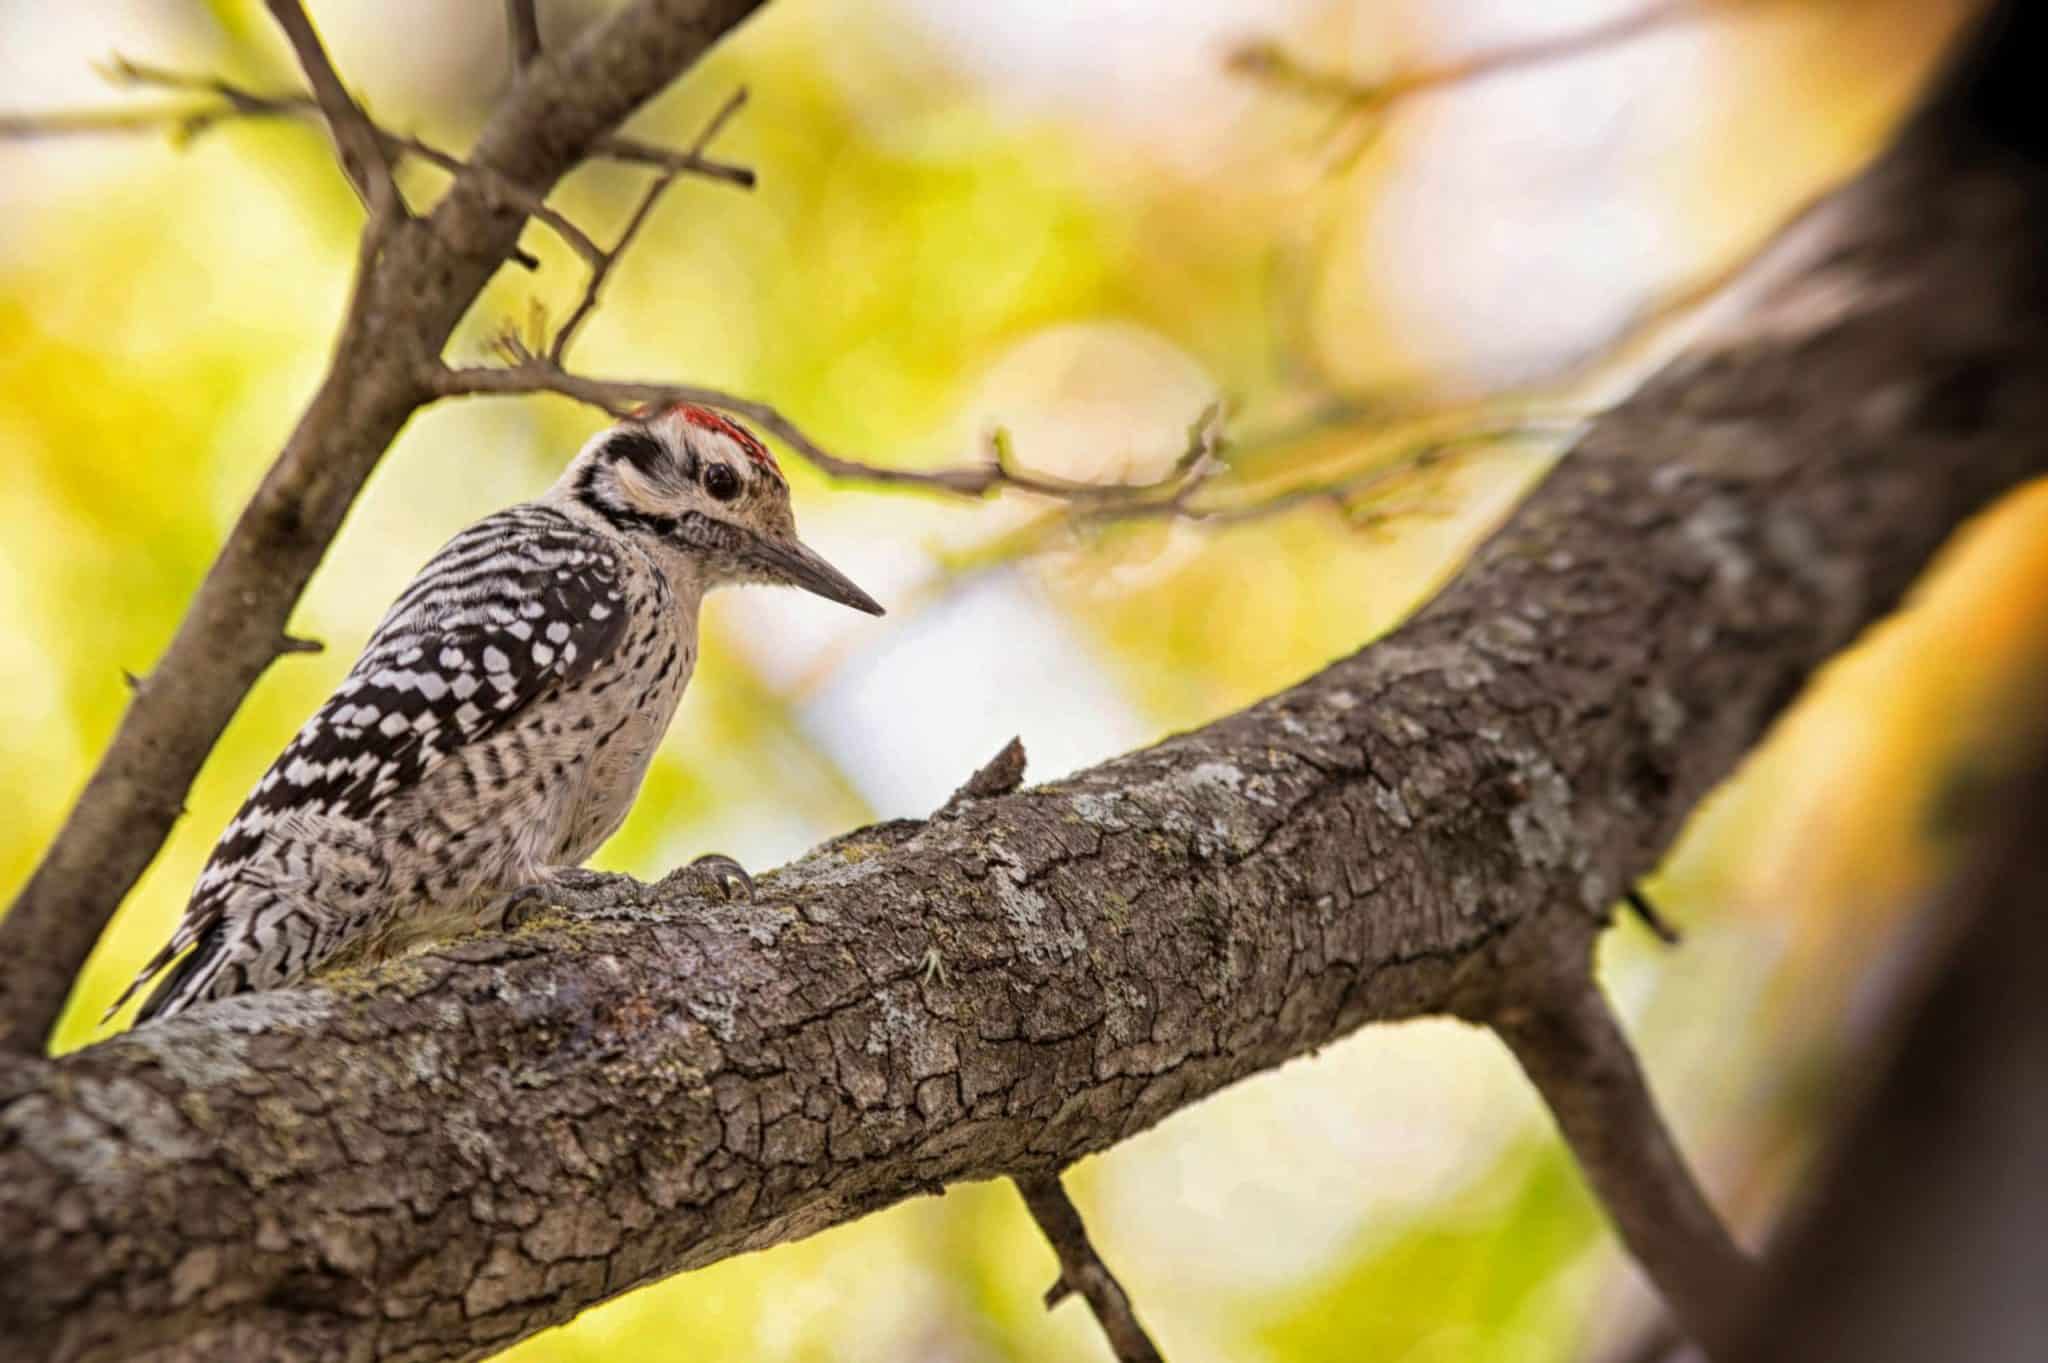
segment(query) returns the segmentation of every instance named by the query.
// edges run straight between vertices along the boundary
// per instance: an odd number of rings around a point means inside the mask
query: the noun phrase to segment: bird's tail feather
[[[160,981],[138,1010],[136,1019],[138,1023],[179,1011],[194,998],[216,971],[227,944],[227,936],[222,922],[217,921],[200,935],[194,945]]]

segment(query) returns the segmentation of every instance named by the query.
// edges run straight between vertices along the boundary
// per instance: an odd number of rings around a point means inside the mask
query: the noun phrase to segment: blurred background
[[[710,848],[761,869],[863,821],[924,814],[1014,733],[1042,780],[1258,700],[1386,630],[1445,578],[1546,467],[1570,421],[1621,390],[1671,339],[1655,326],[1878,146],[1968,5],[1919,1],[1123,0],[1091,6],[997,6],[960,0],[776,0],[634,126],[682,141],[740,84],[752,100],[716,149],[760,172],[757,190],[682,181],[621,268],[577,352],[583,370],[715,385],[775,403],[833,451],[910,467],[980,458],[1000,426],[1025,464],[1076,479],[1161,473],[1207,404],[1228,403],[1234,465],[1210,492],[1249,513],[1232,521],[1075,527],[1046,505],[834,486],[787,457],[805,535],[892,608],[879,623],[793,593],[727,592],[709,605],[703,664],[636,811],[598,863],[650,876]],[[77,791],[124,704],[123,670],[144,672],[324,366],[348,282],[360,211],[310,126],[238,122],[204,132],[0,143],[0,763],[7,777],[0,889],[12,897]],[[1671,953],[1626,921],[1605,942],[1603,968],[1680,1135],[1720,1201],[1754,1243],[1823,1134],[1916,902],[1947,866],[1957,812],[2002,757],[2001,731],[2048,640],[2048,493],[2015,495],[1958,540],[1903,614],[1830,668],[1736,779],[1702,808],[1651,888],[1689,938]],[[1174,1360],[1582,1360],[1613,1356],[1657,1317],[1527,1088],[1490,1035],[1437,1022],[1373,1030],[1204,1103],[1070,1176],[1098,1241]],[[519,1347],[517,1359],[1042,1360],[1105,1356],[1084,1308],[1040,1309],[1055,1264],[1007,1185],[972,1186],[634,1294]],[[294,622],[329,650],[280,662],[244,708],[192,793],[189,816],[100,946],[60,1034],[66,1049],[102,1037],[98,1014],[169,931],[217,833],[270,758],[340,676],[399,586],[458,527],[544,488],[602,417],[553,398],[450,403],[419,416],[384,461]],[[279,89],[294,69],[254,0],[0,4],[0,82],[10,111],[160,104],[94,76],[113,54]],[[382,121],[459,149],[502,87],[506,58],[498,0],[312,3],[339,66]],[[473,362],[504,324],[567,314],[583,284],[574,255],[532,229],[538,272],[504,271],[452,347]],[[1627,33],[1569,56],[1378,103],[1371,82],[1618,20]],[[634,170],[584,169],[555,201],[609,242],[643,182]],[[1447,432],[1507,426],[1520,436],[1416,468],[1413,455]],[[557,41],[602,6],[541,0]],[[408,171],[415,204],[438,184]]]

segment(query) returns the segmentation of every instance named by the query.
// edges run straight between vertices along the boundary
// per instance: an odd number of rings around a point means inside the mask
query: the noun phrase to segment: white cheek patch
[[[649,516],[671,516],[677,511],[681,492],[680,488],[649,477],[633,464],[622,461],[614,465],[616,484],[622,499],[630,510]]]

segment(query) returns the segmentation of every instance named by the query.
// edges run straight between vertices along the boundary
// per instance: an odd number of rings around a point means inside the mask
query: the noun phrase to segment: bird
[[[144,983],[162,976],[137,1013],[137,1023],[173,1016],[210,999],[286,986],[318,971],[389,958],[425,943],[504,926],[532,899],[581,908],[648,889],[634,879],[580,866],[622,824],[695,669],[699,607],[707,591],[729,584],[787,584],[878,617],[884,607],[797,537],[788,482],[767,447],[739,422],[704,405],[677,403],[637,409],[590,439],[542,497],[495,512],[460,532],[433,556],[389,608],[348,675],[281,752],[220,836],[174,933],[107,1013],[110,1018]],[[752,882],[732,858],[711,853],[684,870],[730,898],[750,895]]]

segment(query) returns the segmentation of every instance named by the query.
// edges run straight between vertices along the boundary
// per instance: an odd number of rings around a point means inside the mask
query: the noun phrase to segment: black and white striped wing
[[[561,512],[520,506],[487,518],[460,535],[433,558],[388,612],[351,673],[279,757],[224,836],[214,861],[230,866],[270,820],[297,811],[367,818],[398,792],[416,785],[456,748],[487,739],[556,687],[586,677],[619,641],[628,620],[619,564],[609,546]]]
[[[218,924],[237,872],[260,854],[267,830],[296,816],[329,815],[365,820],[401,791],[414,787],[459,747],[489,739],[553,689],[585,677],[619,642],[629,621],[620,563],[606,542],[557,510],[529,505],[507,509],[470,527],[435,555],[387,613],[351,672],[279,756],[217,843],[176,934],[142,974],[145,980]]]

